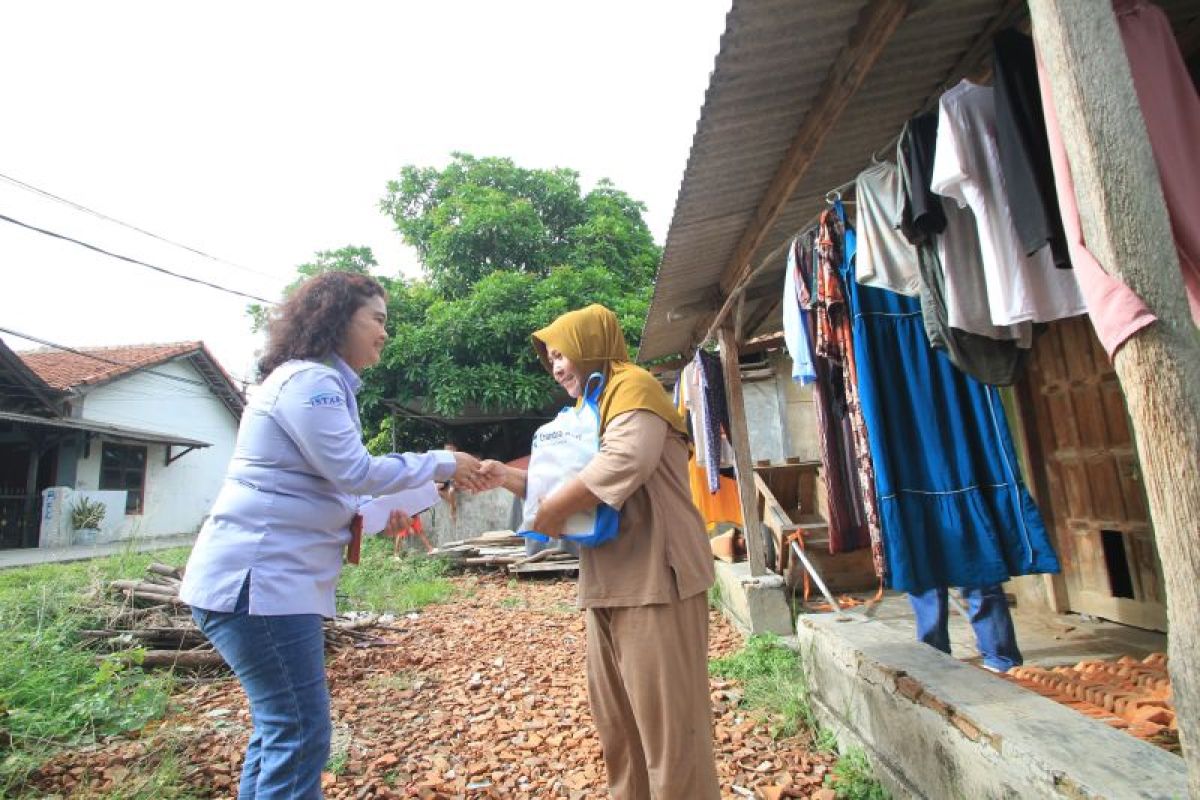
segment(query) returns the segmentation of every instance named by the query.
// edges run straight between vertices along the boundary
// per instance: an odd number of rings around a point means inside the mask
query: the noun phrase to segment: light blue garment
[[[782,303],[782,318],[785,345],[793,361],[792,378],[802,385],[813,383],[816,379],[808,326],[807,311],[800,306],[798,288],[799,272],[796,260],[796,241],[789,243]]]
[[[328,365],[307,361],[289,361],[272,372],[251,399],[242,418],[234,453],[223,485],[192,552],[180,593],[182,599],[192,606],[215,611],[232,612],[247,574],[253,572],[248,613],[262,615],[305,614],[335,615],[334,590],[342,565],[342,549],[349,540],[349,525],[364,495],[376,496],[451,478],[456,468],[453,454],[445,451],[372,457],[363,445],[355,394],[362,380],[340,358],[334,357]]]

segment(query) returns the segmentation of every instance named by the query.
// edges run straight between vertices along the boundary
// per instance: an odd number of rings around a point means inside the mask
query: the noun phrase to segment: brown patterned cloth
[[[829,550],[832,555],[870,547],[870,536],[864,520],[855,460],[853,456],[852,431],[848,415],[841,366],[814,352],[812,359],[815,380],[812,385],[819,452],[828,501]],[[797,238],[795,245],[798,300],[802,308],[814,310],[815,299],[810,289],[813,285],[816,241],[815,234]],[[806,318],[809,341],[815,341],[816,314],[810,312]]]
[[[851,441],[845,443],[848,447],[846,457],[856,468],[862,515],[853,514],[866,523],[876,574],[882,578],[886,568],[875,484],[875,477],[858,389],[858,378],[852,338],[852,329],[841,273],[844,255],[844,226],[840,215],[831,208],[821,215],[817,234],[816,297],[814,301],[817,354],[840,366],[847,413],[851,430]]]

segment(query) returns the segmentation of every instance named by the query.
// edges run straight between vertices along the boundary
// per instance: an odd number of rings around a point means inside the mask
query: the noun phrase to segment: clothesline
[[[725,315],[727,305],[742,294],[758,275],[768,266],[785,253],[788,246],[799,236],[815,228],[824,209],[812,217],[807,223],[795,232],[785,237],[784,241],[765,256],[755,268],[733,289],[712,323],[705,336],[696,346],[700,348],[715,340],[715,334]],[[850,180],[829,190],[825,194],[826,201],[831,207],[834,201],[829,196],[837,193],[843,202],[853,204],[853,200],[845,200],[840,197],[840,192],[853,188],[856,180]]]

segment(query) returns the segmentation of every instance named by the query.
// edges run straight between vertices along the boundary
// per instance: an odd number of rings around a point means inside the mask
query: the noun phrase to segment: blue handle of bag
[[[587,379],[584,386],[584,401],[589,404],[596,405],[605,385],[605,378],[603,374],[599,372],[593,372]]]

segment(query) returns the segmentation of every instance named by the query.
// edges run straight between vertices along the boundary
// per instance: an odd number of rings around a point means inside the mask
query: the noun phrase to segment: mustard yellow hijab
[[[561,315],[546,327],[532,334],[534,348],[546,369],[551,370],[547,349],[554,349],[566,356],[584,376],[598,371],[605,375],[606,383],[599,401],[602,432],[610,420],[628,411],[645,409],[661,417],[677,430],[686,435],[686,426],[667,393],[650,373],[629,360],[628,349],[615,314],[603,305],[593,304],[584,308]]]

